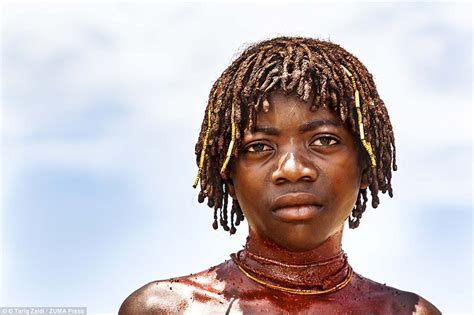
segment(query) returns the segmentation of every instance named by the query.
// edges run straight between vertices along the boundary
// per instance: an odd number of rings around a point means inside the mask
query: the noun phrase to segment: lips
[[[322,205],[314,195],[307,193],[291,193],[280,196],[276,198],[272,205],[272,213],[280,220],[285,222],[302,221],[309,220],[315,217],[320,209],[322,208]]]

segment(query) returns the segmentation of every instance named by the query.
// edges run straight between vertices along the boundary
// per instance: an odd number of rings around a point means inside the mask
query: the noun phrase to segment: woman
[[[347,218],[350,228],[358,227],[368,199],[367,190],[371,191],[371,203],[374,208],[379,205],[378,191],[392,195],[391,172],[396,169],[394,136],[387,111],[377,92],[371,75],[359,60],[336,44],[308,38],[280,37],[258,43],[246,49],[222,74],[212,87],[196,150],[199,171],[194,187],[200,183],[199,202],[205,201],[214,211],[214,228],[221,226],[232,235],[245,216],[249,225],[249,234],[244,250],[231,255],[230,260],[202,272],[182,277],[152,282],[132,293],[121,306],[119,314],[198,313],[337,314],[341,313],[362,314],[440,314],[434,306],[416,294],[389,287],[365,278],[353,271],[341,246],[344,223]],[[228,197],[232,198],[232,205],[228,211]]]

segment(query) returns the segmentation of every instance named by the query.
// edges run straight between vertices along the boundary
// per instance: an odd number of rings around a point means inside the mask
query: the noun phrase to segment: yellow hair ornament
[[[206,149],[207,147],[208,139],[210,131],[211,125],[211,121],[210,117],[211,113],[210,107],[207,114],[208,118],[208,125],[205,136],[203,144],[203,147],[201,151],[198,173],[194,182],[193,187],[194,188],[196,188],[200,179],[201,174],[204,162]]]
[[[357,117],[359,128],[359,132],[361,141],[363,146],[367,152],[370,158],[372,167],[376,167],[376,160],[372,148],[370,144],[365,138],[364,128],[363,123],[361,110],[360,103],[360,99],[359,92],[356,86],[355,80],[352,74],[347,68],[342,65],[341,66],[342,68],[347,75],[351,80],[355,95],[354,96],[356,105]]]
[[[232,104],[231,115],[231,142],[230,142],[226,156],[226,158],[221,168],[220,173],[223,174],[230,160],[235,141],[235,135],[236,127],[235,125],[234,104]]]

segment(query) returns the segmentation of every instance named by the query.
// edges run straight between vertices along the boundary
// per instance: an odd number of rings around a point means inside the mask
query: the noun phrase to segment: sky
[[[9,1],[1,5],[1,215],[0,306],[86,306],[91,314],[116,313],[122,301],[134,290],[151,281],[196,272],[223,261],[244,244],[247,231],[243,226],[234,236],[212,229],[212,210],[197,202],[197,192],[191,187],[196,174],[194,150],[210,88],[219,75],[242,50],[251,43],[280,35],[295,35],[329,39],[356,55],[373,74],[379,93],[388,108],[396,136],[398,167],[393,180],[395,197],[382,196],[380,208],[367,210],[358,229],[345,231],[343,246],[355,271],[369,278],[425,297],[446,314],[472,313],[472,6],[467,3],[378,3],[374,2],[330,3],[277,2],[268,8],[268,3],[124,2],[52,2],[16,3]]]

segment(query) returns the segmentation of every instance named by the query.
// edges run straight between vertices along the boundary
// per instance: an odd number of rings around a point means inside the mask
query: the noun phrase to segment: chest
[[[196,301],[189,304],[185,314],[272,314],[365,314],[405,314],[399,309],[397,310],[389,301],[379,300],[358,300],[355,298],[350,299],[316,298],[292,298],[276,296],[267,297],[261,297],[257,295],[253,296],[210,301],[200,303]],[[406,312],[406,314],[411,314],[411,312]]]

